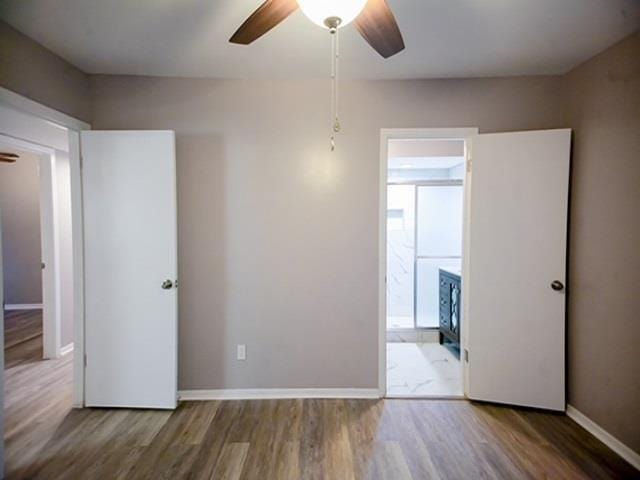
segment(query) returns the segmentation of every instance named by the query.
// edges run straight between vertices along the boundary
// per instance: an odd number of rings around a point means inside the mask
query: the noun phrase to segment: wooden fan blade
[[[16,158],[14,157],[8,157],[0,156],[0,162],[10,163],[14,163],[16,162]]]
[[[4,152],[0,152],[0,156],[2,157],[19,158],[19,155],[18,155],[14,153]]]
[[[298,4],[297,0],[266,0],[238,29],[229,40],[232,43],[248,45],[266,33],[277,25],[298,9]]]
[[[403,50],[405,47],[401,33],[392,12],[387,4],[386,0],[368,0],[362,13],[356,18],[355,23],[356,28],[366,41],[384,58],[388,58]]]

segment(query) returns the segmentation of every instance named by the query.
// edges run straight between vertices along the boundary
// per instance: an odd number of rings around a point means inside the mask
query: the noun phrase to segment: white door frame
[[[82,197],[81,164],[79,144],[79,131],[91,129],[89,124],[36,102],[4,88],[0,87],[0,106],[14,111],[17,121],[11,123],[11,131],[5,131],[4,124],[0,125],[0,130],[15,141],[22,141],[33,148],[34,145],[42,149],[41,154],[54,158],[56,148],[60,148],[60,139],[64,139],[69,153],[73,255],[74,348],[74,360],[73,403],[74,407],[84,407],[84,264]],[[51,129],[47,134],[39,134],[34,131],[33,120],[44,120]],[[57,341],[59,346],[59,336]]]
[[[378,295],[378,381],[379,398],[386,397],[386,305],[387,247],[386,243],[387,221],[388,141],[395,139],[457,139],[465,141],[465,164],[470,160],[471,138],[479,133],[479,128],[383,128],[380,132],[379,187],[379,242],[378,256],[379,260]],[[467,204],[471,178],[469,169],[465,167],[463,222],[462,274],[462,284],[467,277],[468,263],[468,246],[467,242],[468,208]],[[462,324],[461,337],[461,360],[463,360],[463,353],[466,348],[466,321]],[[466,362],[462,361],[465,395],[467,390]],[[463,285],[463,310],[464,308],[464,293],[466,289]]]
[[[57,183],[55,172],[55,149],[5,135],[0,133],[0,142],[11,147],[32,153],[38,156],[41,251],[41,260],[45,266],[42,275],[43,344],[43,357],[49,359],[60,357],[61,341],[61,298],[59,241],[57,227],[58,208]]]

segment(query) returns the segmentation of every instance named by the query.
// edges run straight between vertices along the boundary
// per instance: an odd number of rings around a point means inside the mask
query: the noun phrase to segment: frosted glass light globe
[[[328,28],[324,21],[331,17],[337,17],[341,20],[339,27],[345,26],[357,17],[361,12],[368,0],[298,0],[298,5],[306,16],[312,21],[321,27]]]

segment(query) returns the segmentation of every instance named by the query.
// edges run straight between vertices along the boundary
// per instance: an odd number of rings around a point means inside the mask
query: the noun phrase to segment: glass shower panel
[[[387,192],[387,328],[414,328],[414,268],[415,246],[415,185],[388,185]]]
[[[415,283],[416,293],[416,326],[420,328],[437,328],[439,324],[439,267],[460,267],[461,263],[462,237],[462,228],[463,186],[417,186],[417,254]]]
[[[418,232],[417,237],[418,257],[442,257],[461,256],[462,242],[462,226],[463,186],[418,186],[417,191],[417,207],[418,211],[417,224]]]

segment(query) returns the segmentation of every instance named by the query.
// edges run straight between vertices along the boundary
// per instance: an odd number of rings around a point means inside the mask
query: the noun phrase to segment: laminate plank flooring
[[[213,479],[244,480],[349,479],[589,479],[640,478],[640,473],[564,415],[455,400],[278,400],[182,402],[174,412],[118,409],[71,409],[72,354],[50,362],[41,360],[42,336],[26,334],[24,313],[7,313],[7,329],[21,328],[24,342],[10,342],[5,351],[7,366],[5,373],[6,471],[8,479]]]
[[[9,311],[5,313],[5,348],[9,348],[25,341],[42,336],[42,310],[16,310],[14,311]]]

